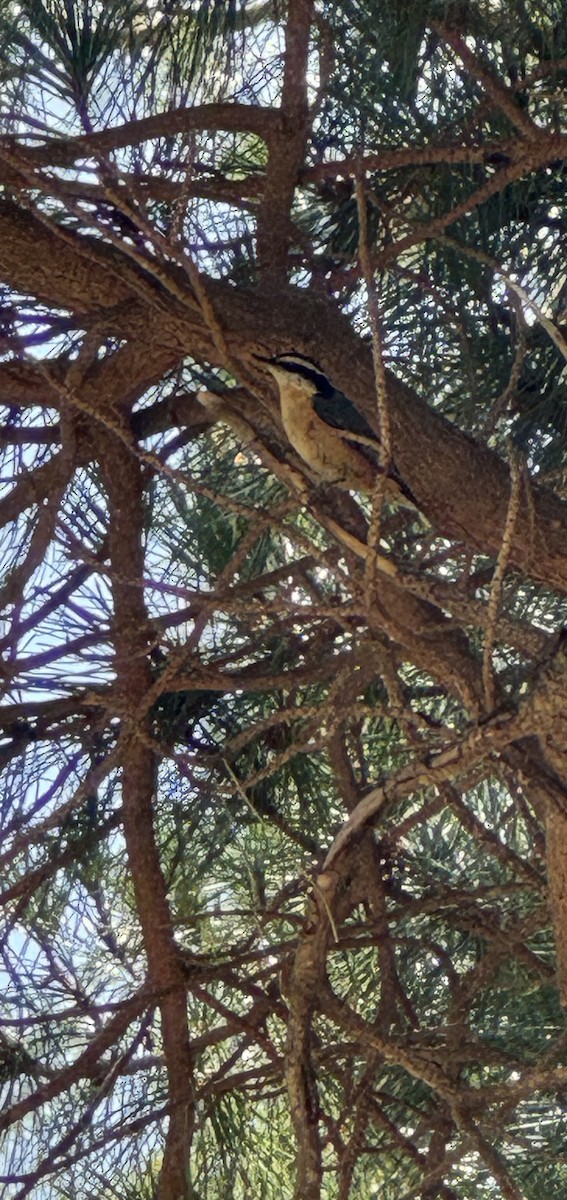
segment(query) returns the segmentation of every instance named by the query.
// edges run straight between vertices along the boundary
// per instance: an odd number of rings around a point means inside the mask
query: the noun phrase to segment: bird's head
[[[332,394],[334,390],[333,386],[318,364],[307,357],[295,352],[288,352],[269,358],[260,358],[263,368],[273,376],[280,387],[288,385],[292,380],[297,385],[301,385],[311,394],[319,393],[325,396]]]

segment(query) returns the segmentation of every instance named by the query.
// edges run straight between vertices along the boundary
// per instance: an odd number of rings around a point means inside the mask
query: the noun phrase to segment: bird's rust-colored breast
[[[333,483],[347,490],[372,491],[376,480],[376,472],[369,461],[344,439],[348,431],[332,428],[317,416],[312,405],[313,389],[302,381],[288,379],[280,390],[282,421],[289,440],[299,454],[325,482]]]

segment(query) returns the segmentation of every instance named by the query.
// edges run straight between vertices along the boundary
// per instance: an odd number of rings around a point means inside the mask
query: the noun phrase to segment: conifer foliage
[[[567,513],[565,471],[567,392],[567,14],[563,0],[202,0],[0,0],[0,395],[2,578],[0,1033],[0,1179],[7,1196],[101,1200],[474,1200],[560,1200],[567,1192],[567,1044],[563,1008],[567,1001]],[[367,418],[380,446],[375,492],[366,496],[321,483],[285,438],[275,386],[261,359],[290,351],[310,357]],[[402,479],[416,507],[390,502],[386,474]]]

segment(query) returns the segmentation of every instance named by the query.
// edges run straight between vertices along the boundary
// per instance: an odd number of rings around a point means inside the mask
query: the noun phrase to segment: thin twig
[[[501,545],[493,576],[488,605],[483,652],[482,675],[486,709],[489,713],[494,705],[494,682],[492,670],[492,658],[500,601],[501,601],[504,578],[511,552],[513,536],[520,505],[520,499],[523,476],[523,465],[514,447],[510,445],[509,452],[511,483],[510,496]]]
[[[380,314],[369,245],[365,182],[361,169],[356,170],[356,193],[359,228],[358,254],[367,295],[367,304],[371,335],[376,398],[380,437],[378,455],[380,467],[372,497],[372,508],[367,537],[368,555],[366,561],[366,596],[368,607],[371,608],[374,591],[377,562],[377,551],[380,540],[381,515],[386,493],[387,478],[392,459],[391,428],[388,409],[386,372],[383,359]]]

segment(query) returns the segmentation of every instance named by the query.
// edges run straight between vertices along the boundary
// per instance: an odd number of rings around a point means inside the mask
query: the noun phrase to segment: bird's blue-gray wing
[[[328,396],[318,392],[313,397],[313,408],[318,417],[333,428],[362,437],[371,439],[378,445],[378,437],[363,415],[341,391],[334,390]],[[353,440],[350,444],[373,463],[377,463],[377,453],[370,447]]]
[[[313,407],[318,417],[333,427],[378,441],[377,436],[363,415],[346,396],[338,390],[334,390],[330,395],[326,396],[319,392],[313,396]]]

